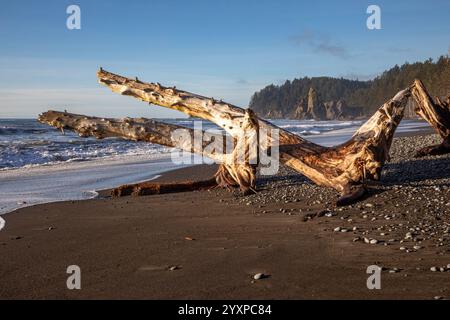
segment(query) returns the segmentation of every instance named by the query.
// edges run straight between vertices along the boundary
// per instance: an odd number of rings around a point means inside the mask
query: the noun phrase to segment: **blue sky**
[[[244,107],[254,92],[271,83],[279,84],[288,79],[306,76],[327,76],[368,79],[397,64],[418,61],[448,53],[450,43],[449,0],[410,1],[276,1],[256,0],[224,1],[200,0],[168,1],[107,0],[83,1],[49,0],[45,1],[17,1],[0,1],[0,117],[35,117],[39,113],[48,109],[65,109],[74,112],[113,117],[130,116],[159,117],[180,117],[180,114],[114,94],[97,83],[95,74],[99,66],[110,71],[168,85],[225,100]],[[81,7],[81,30],[67,30],[66,25],[66,9],[71,3]],[[381,7],[381,30],[368,30],[366,26],[367,8],[371,3]]]

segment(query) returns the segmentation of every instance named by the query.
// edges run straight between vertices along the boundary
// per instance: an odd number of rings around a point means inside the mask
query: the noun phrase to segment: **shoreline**
[[[100,194],[104,196],[106,194],[104,190],[124,184],[130,184],[154,180],[161,174],[195,165],[195,164],[176,165],[168,161],[169,154],[155,154],[148,156],[136,156],[127,161],[123,161],[123,157],[106,158],[90,161],[62,163],[51,166],[37,166],[0,171],[0,216],[25,207],[55,202],[95,199]],[[331,132],[325,132],[320,135],[306,137],[316,143],[326,141],[325,145],[335,142],[342,142],[348,138],[348,131],[344,129]],[[423,127],[418,124],[423,122],[416,122],[405,128],[400,128],[396,133],[396,137],[433,134],[432,127]],[[24,185],[20,185],[11,187],[11,183],[20,183],[24,179],[28,182]],[[70,183],[66,181],[79,179],[85,176],[84,180],[79,180],[75,183]],[[51,190],[45,193],[39,192],[43,189]],[[113,172],[118,170],[122,172],[119,175]],[[64,193],[59,192],[63,189]]]
[[[39,299],[269,299],[450,299],[450,272],[446,268],[450,261],[450,175],[444,170],[450,166],[450,155],[413,160],[410,155],[417,147],[432,143],[438,137],[426,135],[419,139],[412,137],[396,138],[392,146],[392,160],[383,172],[382,185],[370,188],[370,197],[354,205],[336,208],[332,204],[338,195],[334,190],[315,186],[302,177],[283,167],[278,176],[260,178],[257,194],[245,197],[219,189],[207,191],[167,194],[142,197],[107,198],[53,203],[24,208],[5,215],[6,225],[0,232],[0,299],[28,298]],[[158,181],[169,181],[208,177],[215,169],[198,166],[166,173]],[[65,287],[68,265],[79,265],[82,271],[82,289],[70,291]],[[368,290],[366,268],[371,265],[382,267],[382,290]],[[257,280],[252,278],[255,273],[265,273],[268,278]],[[377,240],[376,244],[366,244],[366,240]]]
[[[46,203],[77,200],[86,200],[94,198],[98,195],[98,191],[107,188],[111,188],[124,183],[134,183],[148,181],[169,170],[189,166],[173,164],[170,160],[170,155],[164,154],[158,156],[148,157],[138,156],[125,161],[121,158],[117,159],[113,158],[67,164],[58,164],[50,168],[44,166],[0,172],[0,216],[22,208]]]

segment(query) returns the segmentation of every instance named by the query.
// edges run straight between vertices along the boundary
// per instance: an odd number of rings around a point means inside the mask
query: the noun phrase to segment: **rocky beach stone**
[[[267,276],[263,273],[258,273],[254,275],[253,278],[255,280],[259,280],[264,278]]]
[[[288,208],[272,207],[263,208],[265,212],[277,214],[296,213],[302,209],[304,213],[303,220],[307,221],[322,216],[327,232],[342,232],[344,240],[351,231],[352,237],[347,237],[348,241],[363,241],[367,243],[376,238],[387,247],[383,250],[395,250],[387,245],[401,242],[400,252],[405,253],[447,255],[450,244],[450,227],[443,222],[450,220],[450,177],[441,173],[447,172],[450,165],[450,155],[434,156],[418,159],[414,158],[415,152],[420,148],[437,143],[440,138],[436,135],[425,135],[419,137],[408,137],[394,138],[390,154],[392,160],[384,165],[381,175],[381,184],[374,186],[374,192],[364,201],[354,204],[337,208],[332,205],[339,195],[333,189],[318,186],[285,166],[281,166],[278,175],[258,178],[258,193],[244,197],[236,194],[236,201],[245,204],[250,202],[254,205],[281,203]],[[340,227],[326,225],[327,221],[333,223],[339,221]]]

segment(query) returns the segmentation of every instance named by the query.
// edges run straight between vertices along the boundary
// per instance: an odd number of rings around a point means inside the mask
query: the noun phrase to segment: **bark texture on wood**
[[[412,90],[413,97],[416,102],[416,113],[429,123],[442,138],[442,143],[440,144],[426,147],[418,151],[415,156],[419,157],[430,155],[436,155],[448,153],[450,152],[450,95],[444,102],[437,98],[435,102],[433,100],[420,80],[415,80]]]

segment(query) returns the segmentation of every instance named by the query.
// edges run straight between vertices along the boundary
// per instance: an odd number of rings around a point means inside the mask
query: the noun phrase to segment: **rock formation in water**
[[[299,102],[294,107],[292,114],[283,115],[279,110],[270,110],[266,116],[269,118],[281,118],[285,117],[295,119],[333,120],[343,120],[354,119],[362,116],[360,108],[356,108],[348,107],[344,100],[322,102],[315,89],[311,87],[307,97],[301,98]]]

